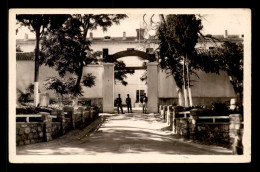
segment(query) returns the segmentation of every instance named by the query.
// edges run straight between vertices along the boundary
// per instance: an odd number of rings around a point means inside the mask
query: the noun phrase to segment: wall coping
[[[103,64],[88,64],[87,66],[83,66],[86,67],[103,67]]]
[[[115,66],[115,64],[113,63],[103,63],[103,66]]]
[[[160,63],[156,62],[150,62],[146,63],[146,66],[156,66]]]

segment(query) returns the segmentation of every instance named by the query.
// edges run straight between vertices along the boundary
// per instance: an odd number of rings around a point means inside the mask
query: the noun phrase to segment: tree
[[[230,81],[233,87],[237,97],[237,104],[240,108],[242,106],[243,98],[243,45],[242,43],[238,43],[227,41],[225,41],[221,46],[221,47],[216,50],[217,57],[218,57],[217,61],[220,68],[220,70],[222,70],[226,71],[229,76]]]
[[[243,45],[244,44],[240,43],[231,42],[227,40],[219,47],[216,47],[212,50],[196,50],[196,55],[193,56],[193,60],[196,61],[197,66],[193,66],[197,69],[201,69],[206,72],[212,72],[218,74],[220,70],[226,71],[229,76],[230,80],[231,83],[233,87],[237,97],[237,102],[238,106],[242,106],[243,94]]]
[[[35,62],[34,81],[34,105],[36,106],[38,105],[39,97],[38,88],[39,68],[39,50],[40,40],[45,31],[49,31],[53,29],[55,29],[61,26],[63,22],[67,19],[68,15],[39,15],[26,14],[22,15],[18,15],[16,16],[17,22],[21,24],[23,26],[28,27],[30,31],[35,33],[36,38],[35,51]]]
[[[19,89],[17,89],[17,92],[18,102],[24,105],[24,103],[26,103],[30,101],[31,100],[29,100],[32,95],[34,92],[34,84],[31,83],[25,90],[26,91],[23,91]],[[39,91],[40,93],[40,90]]]
[[[223,49],[223,53],[225,57],[225,59],[226,65],[221,68],[227,72],[230,78],[230,81],[233,86],[235,92],[237,96],[237,103],[239,107],[243,106],[243,46],[241,43],[239,44],[234,43],[230,42],[226,42],[222,45]]]
[[[197,44],[200,31],[202,29],[201,20],[194,15],[167,15],[165,20],[164,15],[160,15],[161,21],[157,31],[159,42],[159,49],[160,67],[167,72],[168,75],[172,75],[175,81],[177,86],[177,90],[179,97],[179,105],[183,105],[182,93],[184,94],[185,106],[188,106],[187,91],[187,87],[189,92],[190,102],[191,107],[192,105],[191,93],[190,88],[191,84],[190,79],[191,70],[193,65],[191,62],[195,51],[195,45]]]
[[[95,30],[99,27],[101,27],[103,31],[107,31],[108,28],[114,24],[119,24],[121,20],[128,16],[121,14],[112,15],[114,14],[99,14],[101,15],[87,14],[82,15],[80,14],[74,14],[69,17],[62,27],[54,31],[50,32],[45,35],[43,40],[42,49],[43,57],[41,62],[48,66],[53,67],[58,71],[60,76],[63,77],[67,71],[68,72],[74,74],[77,76],[74,86],[72,90],[75,96],[81,96],[81,80],[83,77],[83,84],[88,86],[88,82],[92,82],[93,77],[87,77],[82,76],[83,67],[89,64],[97,62],[97,57],[101,55],[101,52],[94,52],[90,47],[92,42],[86,38],[89,30]]]
[[[67,79],[60,79],[57,77],[49,77],[48,80],[47,78],[43,84],[44,86],[47,90],[54,90],[57,94],[61,96],[62,103],[63,103],[63,99],[64,95],[69,94],[74,94],[71,91],[74,86],[75,81],[76,79],[72,77],[66,80]],[[95,83],[92,83],[88,86],[91,87],[93,85],[95,85]]]

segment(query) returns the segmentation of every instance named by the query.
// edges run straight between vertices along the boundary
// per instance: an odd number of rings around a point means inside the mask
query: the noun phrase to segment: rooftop
[[[130,37],[111,37],[107,38],[101,37],[93,37],[92,39],[88,38],[88,39],[94,43],[115,42],[131,42],[135,43],[139,42],[138,38],[136,36],[132,36]],[[239,35],[228,35],[227,39],[226,37],[225,39],[224,35],[207,35],[206,34],[207,38],[213,37],[212,38],[216,41],[222,42],[227,40],[232,41],[241,42],[243,41],[243,37],[239,37]],[[35,43],[35,39],[17,39],[17,44],[33,44]],[[150,38],[148,39],[140,39],[140,42],[143,42],[147,40],[153,41],[157,41],[157,40],[154,36],[150,36]],[[202,38],[203,37],[199,37],[198,43],[199,42],[201,42],[206,40]]]

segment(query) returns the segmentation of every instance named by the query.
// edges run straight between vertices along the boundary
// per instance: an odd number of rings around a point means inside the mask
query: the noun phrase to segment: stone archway
[[[149,113],[157,113],[158,111],[158,62],[149,62],[146,64],[147,70],[147,87],[148,105],[147,103]],[[104,63],[103,66],[104,66],[103,83],[103,112],[109,113],[113,113],[114,111],[114,67],[114,63]],[[132,50],[129,50],[118,52],[112,55],[105,54],[108,56],[115,59],[128,56],[137,56],[142,58],[143,59],[147,60],[150,58],[151,54],[145,53],[146,52],[130,49]]]
[[[131,56],[137,56],[143,58],[141,59],[149,60],[150,54],[146,53],[142,51],[132,49],[128,49],[128,50],[115,53],[116,54],[110,55],[115,59],[117,59],[122,57]]]

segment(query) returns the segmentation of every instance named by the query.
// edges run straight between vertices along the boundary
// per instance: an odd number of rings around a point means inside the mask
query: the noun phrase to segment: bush
[[[52,109],[48,108],[39,107],[31,106],[25,106],[21,107],[17,107],[16,110],[16,114],[36,114],[40,112],[44,112],[51,113]]]
[[[228,108],[226,104],[224,103],[213,103],[212,106],[212,110],[216,113],[227,113],[228,112]]]
[[[28,106],[24,107],[20,107],[16,108],[16,114],[36,114],[40,112],[35,108],[37,107],[31,106]]]
[[[185,108],[185,111],[190,111],[190,110],[195,108],[197,109],[201,109],[204,111],[201,114],[201,116],[225,116],[230,114],[231,112],[228,107],[226,103],[212,103],[212,106],[211,107],[201,106],[197,106],[189,107]]]

